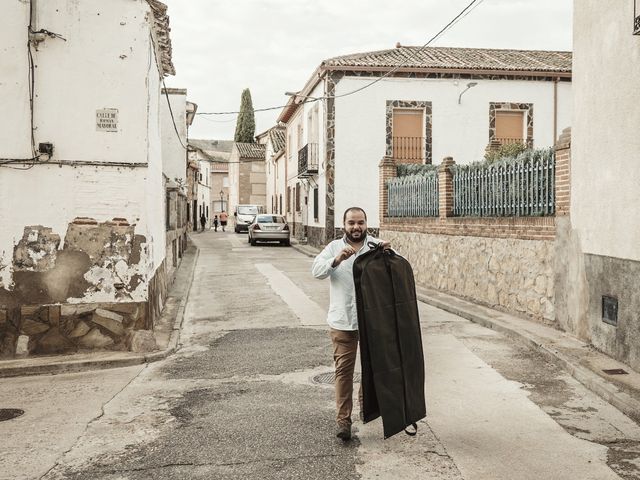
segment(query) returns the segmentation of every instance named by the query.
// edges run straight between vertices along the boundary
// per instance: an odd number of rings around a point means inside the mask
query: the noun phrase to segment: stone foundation
[[[143,330],[147,323],[147,303],[108,303],[45,305],[25,305],[11,311],[1,310],[0,316],[6,320],[0,327],[2,334],[1,356],[5,358],[16,356],[47,354],[62,354],[99,349],[116,350],[127,350],[127,340],[136,331]]]
[[[307,226],[308,240],[308,244],[314,247],[319,248],[323,248],[325,244],[324,237],[325,239],[325,231],[324,227],[319,227]]]
[[[556,246],[556,284],[555,301],[560,327],[590,343],[599,350],[627,364],[635,370],[640,372],[640,299],[637,286],[640,275],[640,262],[636,261],[590,254],[582,252],[579,234],[571,228],[570,220],[567,218],[558,224],[558,240]],[[606,295],[617,299],[617,326],[606,323],[603,319],[602,297]]]
[[[488,306],[528,316],[550,324],[555,322],[554,299],[554,247],[552,241],[491,238],[426,234],[381,230],[380,237],[391,242],[393,248],[410,261],[417,283],[426,287],[457,295]]]
[[[148,247],[144,236],[135,234],[135,227],[120,217],[101,224],[90,218],[77,218],[68,225],[62,249],[60,236],[46,226],[25,226],[23,238],[15,245],[11,267],[13,281],[10,289],[0,284],[0,358],[10,358],[16,355],[72,353],[78,351],[98,349],[119,350],[148,348],[150,332],[163,307],[172,275],[167,270],[166,260],[157,268],[152,276],[147,273],[149,268]]]

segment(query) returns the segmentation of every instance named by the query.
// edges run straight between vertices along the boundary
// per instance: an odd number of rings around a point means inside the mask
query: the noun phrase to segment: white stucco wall
[[[335,212],[341,212],[352,205],[359,205],[367,211],[370,227],[379,227],[378,200],[378,165],[385,153],[386,137],[386,104],[387,100],[432,101],[432,115],[433,163],[438,165],[445,156],[452,156],[457,163],[466,164],[483,159],[485,149],[489,140],[489,102],[533,103],[534,107],[534,148],[554,145],[553,118],[554,82],[506,80],[476,80],[478,85],[468,90],[458,104],[459,96],[469,80],[439,79],[401,79],[395,78],[383,80],[362,92],[336,100],[336,133]],[[571,103],[571,85],[565,82],[558,84],[558,132],[570,125]],[[372,80],[367,78],[344,77],[337,85],[335,94],[339,95],[359,88]],[[336,227],[341,226],[341,218],[336,214]]]
[[[25,225],[40,225],[49,227],[64,240],[69,223],[79,216],[91,217],[100,223],[121,216],[135,226],[135,233],[146,236],[148,256],[143,257],[137,273],[152,275],[164,259],[165,241],[159,108],[159,77],[149,36],[151,21],[147,2],[122,0],[104,3],[98,0],[75,2],[50,0],[38,2],[38,27],[61,34],[67,41],[47,38],[33,54],[37,66],[35,111],[36,142],[53,142],[55,150],[51,161],[114,162],[143,164],[139,167],[83,165],[36,165],[26,171],[0,167],[0,263],[0,285],[11,288],[13,248],[22,237]],[[0,68],[1,81],[0,102],[8,108],[0,119],[0,157],[23,157],[31,155],[26,68],[26,30],[28,23],[28,2],[9,2],[3,13],[7,28],[0,31],[3,64]],[[96,109],[118,108],[118,132],[96,131]],[[97,292],[83,301],[113,301]],[[135,300],[146,300],[146,285],[143,281]]]
[[[227,213],[232,217],[239,202],[239,183],[240,173],[239,154],[236,147],[234,145],[229,161],[229,186],[228,190],[229,194],[228,207],[229,211]]]
[[[640,260],[640,172],[638,165],[640,161],[640,91],[638,80],[640,76],[640,37],[632,35],[633,2],[621,2],[617,0],[575,0],[574,5],[574,112],[572,133],[571,186],[571,221],[579,236],[583,252],[627,259]]]
[[[287,185],[291,187],[293,193],[293,186],[298,182],[304,183],[301,193],[301,209],[307,211],[296,215],[291,214],[288,220],[301,222],[304,218],[306,225],[320,227],[324,226],[326,210],[325,204],[326,186],[325,172],[326,152],[326,103],[322,101],[303,103],[288,123],[286,132],[287,138],[293,140],[287,145],[291,153],[289,157],[284,156],[287,163]],[[302,182],[297,176],[298,150],[311,141],[308,120],[309,112],[317,112],[316,119],[318,123],[318,175],[314,176],[310,182]],[[319,215],[318,222],[314,221],[313,210],[313,192],[314,182],[319,186]],[[325,87],[324,82],[319,82],[309,94],[308,97],[319,98],[325,96]],[[302,141],[298,142],[297,133],[299,124],[303,127]],[[304,196],[308,197],[307,206],[304,205]]]
[[[27,26],[29,22],[29,6],[28,2],[10,1],[2,4],[3,26],[0,30],[0,101],[4,114],[0,116],[0,157],[17,158],[28,158],[32,157],[30,137],[24,133],[29,131],[29,93],[27,77],[28,67],[28,61],[26,44],[27,40]]]
[[[129,162],[147,161],[147,124],[139,120],[147,116],[147,85],[142,74],[150,62],[149,7],[146,2],[120,0],[109,2],[94,0],[69,2],[65,0],[49,0],[37,2],[38,28],[43,28],[62,35],[67,41],[48,37],[33,52],[35,67],[35,91],[37,96],[34,101],[36,136],[36,142],[54,142],[54,159]],[[11,114],[0,117],[0,146],[11,145],[18,139],[19,149],[14,147],[8,153],[18,156],[30,156],[30,144],[24,141],[24,128],[28,125],[29,109],[24,103],[27,98],[27,63],[26,30],[28,23],[28,2],[11,1],[7,12],[3,6],[3,24],[9,27],[0,34],[0,44],[7,49],[10,67],[3,82],[14,86],[9,89],[2,88],[2,106],[14,104]],[[118,110],[118,132],[96,131],[96,110],[113,108]],[[6,104],[5,97],[14,99]]]
[[[177,90],[172,89],[168,95],[171,106],[171,111],[169,109],[166,96],[161,94],[160,102],[162,145],[163,171],[172,182],[179,181],[186,186],[186,151],[183,145],[187,145],[186,105],[187,89]],[[172,110],[175,121],[175,129],[171,115]],[[176,135],[176,127],[178,131]]]
[[[210,208],[211,202],[211,186],[210,182],[211,164],[208,160],[200,160],[199,163],[200,173],[198,178],[201,178],[198,183],[198,222],[200,222],[200,205],[202,207],[207,219],[206,227],[209,228],[211,221],[211,212]],[[198,227],[201,228],[200,223],[198,223]],[[206,211],[208,206],[208,212]]]

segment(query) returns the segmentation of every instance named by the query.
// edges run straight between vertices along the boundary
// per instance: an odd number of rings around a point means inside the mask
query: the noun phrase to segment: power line
[[[391,75],[403,66],[410,60],[411,56],[415,56],[420,53],[433,42],[443,35],[448,30],[454,26],[458,21],[465,17],[474,9],[485,0],[472,0],[469,4],[458,13],[453,19],[416,51],[408,51],[407,57],[403,61],[381,76],[372,81],[367,84],[352,91],[338,95],[308,98],[298,104],[313,103],[318,101],[344,97],[355,94],[368,88]],[[195,114],[197,115],[224,115],[239,114],[239,111],[228,111],[226,112],[201,112]],[[259,112],[282,109],[289,105],[276,106],[258,109],[254,109],[254,112]]]

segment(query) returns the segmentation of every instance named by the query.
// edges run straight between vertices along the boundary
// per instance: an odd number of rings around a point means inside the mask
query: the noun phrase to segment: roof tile
[[[265,159],[265,145],[256,143],[249,143],[235,142],[236,148],[237,148],[241,158],[252,158],[259,159],[257,158]]]
[[[331,58],[324,61],[322,66],[329,67],[394,67],[400,65],[407,68],[481,70],[485,70],[545,72],[571,72],[572,64],[572,52],[562,51],[518,50],[439,47],[403,47],[393,49],[360,53]]]

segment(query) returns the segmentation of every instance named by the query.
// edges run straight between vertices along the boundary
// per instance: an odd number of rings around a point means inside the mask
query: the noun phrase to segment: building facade
[[[640,213],[637,206],[640,202],[638,155],[640,148],[640,120],[638,79],[640,75],[640,36],[633,35],[634,15],[633,2],[617,2],[613,0],[575,0],[574,5],[574,111],[571,138],[570,177],[570,216],[558,225],[556,292],[556,307],[558,320],[563,328],[592,343],[598,349],[640,370],[640,294],[637,280],[640,273]]]
[[[439,163],[444,156],[452,156],[461,164],[482,160],[487,148],[493,145],[520,143],[533,147],[552,147],[559,132],[571,122],[571,52],[557,52],[439,48],[398,47],[394,49],[338,57],[323,61],[301,91],[290,99],[279,118],[287,127],[287,190],[291,221],[302,226],[298,231],[314,245],[322,245],[338,234],[342,223],[341,212],[356,204],[367,211],[370,226],[375,231],[379,226],[378,195],[378,165],[384,156],[406,163]],[[385,78],[380,77],[399,64],[403,65]]]
[[[189,224],[187,190],[187,172],[188,168],[187,149],[188,126],[192,123],[197,106],[191,102],[187,102],[187,89],[163,88],[161,92],[163,96],[160,103],[163,176],[165,194],[166,264],[168,278],[171,279],[175,270],[180,264],[183,254],[187,247],[187,233],[189,229]]]
[[[3,57],[1,101],[6,112],[0,119],[0,293],[0,355],[70,352],[95,348],[129,348],[131,337],[141,330],[150,331],[163,306],[168,283],[165,265],[166,241],[160,111],[161,78],[174,73],[166,6],[155,0],[133,2],[125,0],[71,2],[52,0],[45,2],[9,2],[2,8],[6,26],[0,33]]]
[[[285,137],[286,133],[286,127],[278,125],[256,136],[257,142],[265,145],[266,200],[266,211],[269,213],[280,214],[284,214],[283,202],[286,195],[286,181],[284,171],[285,147],[286,145]]]
[[[265,145],[257,143],[247,143],[235,142],[232,150],[229,162],[229,206],[231,214],[236,211],[237,205],[242,204],[261,205],[266,207],[266,185],[265,162]]]

